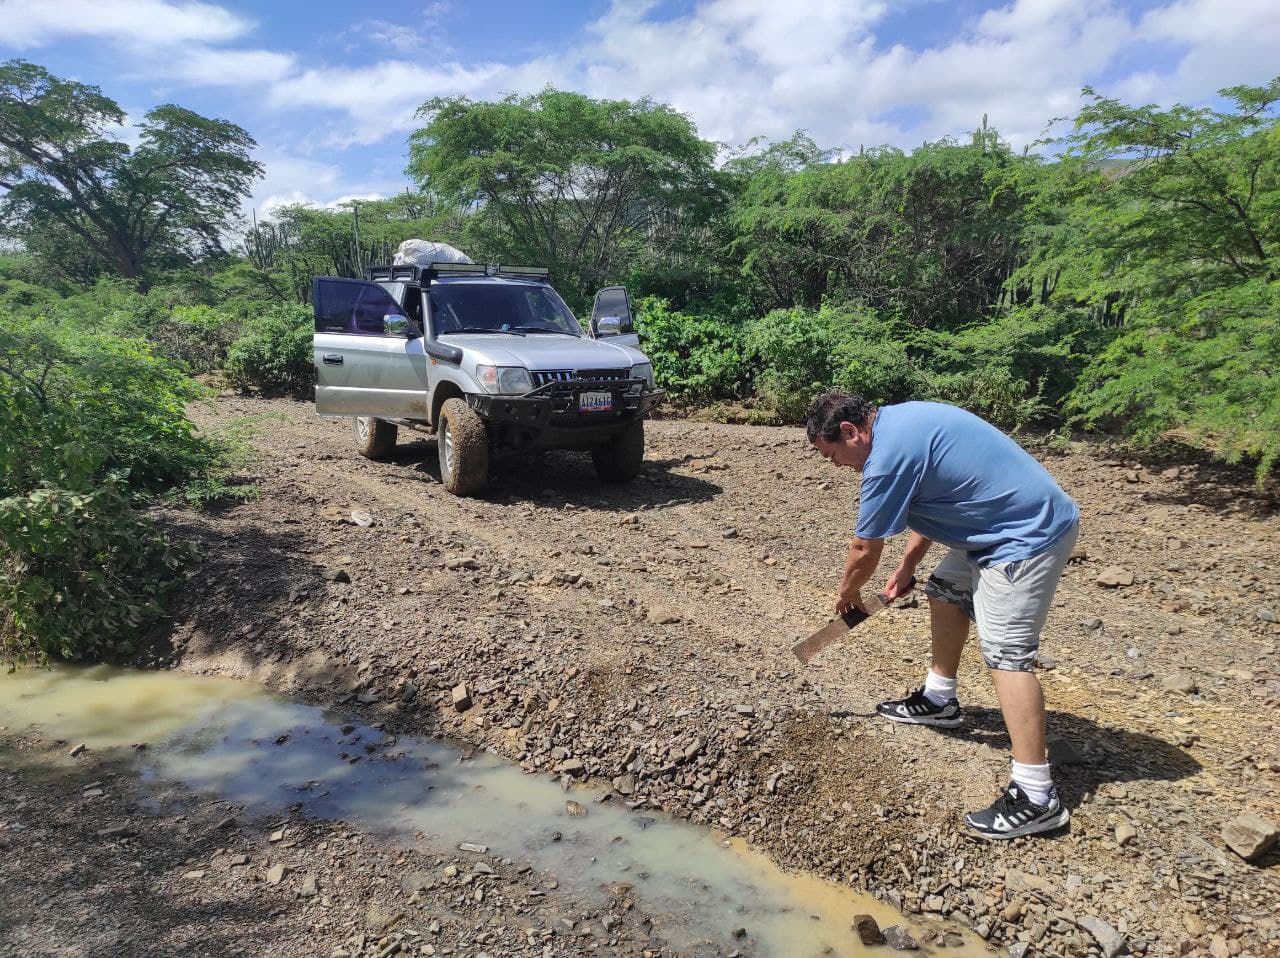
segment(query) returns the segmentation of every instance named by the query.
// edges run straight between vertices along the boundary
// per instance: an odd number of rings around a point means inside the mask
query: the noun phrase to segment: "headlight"
[[[498,367],[490,365],[476,365],[476,378],[487,392],[494,394],[521,394],[531,391],[533,387],[531,376],[525,367]]]
[[[630,372],[630,378],[639,378],[644,380],[648,388],[652,389],[655,388],[655,381],[653,368],[650,363],[645,363],[632,366]]]

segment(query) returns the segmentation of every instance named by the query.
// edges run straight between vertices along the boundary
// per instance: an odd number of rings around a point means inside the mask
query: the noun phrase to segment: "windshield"
[[[436,335],[455,333],[495,331],[542,332],[582,336],[582,331],[571,311],[553,290],[545,286],[511,283],[458,283],[434,283],[429,290],[430,309]]]

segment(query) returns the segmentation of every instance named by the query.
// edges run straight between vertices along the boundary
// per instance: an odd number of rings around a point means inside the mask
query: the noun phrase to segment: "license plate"
[[[608,392],[585,392],[580,394],[579,405],[580,412],[608,412],[612,410],[612,394]]]

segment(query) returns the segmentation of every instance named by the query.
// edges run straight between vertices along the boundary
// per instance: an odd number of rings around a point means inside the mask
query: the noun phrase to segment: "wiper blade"
[[[493,334],[505,334],[523,337],[525,333],[512,329],[492,328],[468,326],[450,330],[439,335],[450,335],[458,333]]]
[[[513,330],[518,330],[528,333],[541,333],[573,336],[575,338],[581,338],[576,334],[563,330],[544,327],[540,327],[524,325],[519,325],[511,328]]]

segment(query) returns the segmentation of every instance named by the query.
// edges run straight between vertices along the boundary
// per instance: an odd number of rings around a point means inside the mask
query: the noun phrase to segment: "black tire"
[[[355,417],[353,421],[353,433],[357,450],[363,456],[374,461],[387,459],[392,453],[396,444],[398,432],[396,424],[370,417]]]
[[[464,399],[455,397],[446,400],[442,407],[437,432],[437,444],[442,483],[449,492],[458,496],[472,496],[482,491],[488,482],[489,458],[487,426],[484,420],[469,407]]]
[[[603,445],[593,450],[591,454],[599,479],[608,482],[623,482],[632,480],[639,474],[644,458],[644,434],[643,421],[638,420],[632,423]]]

